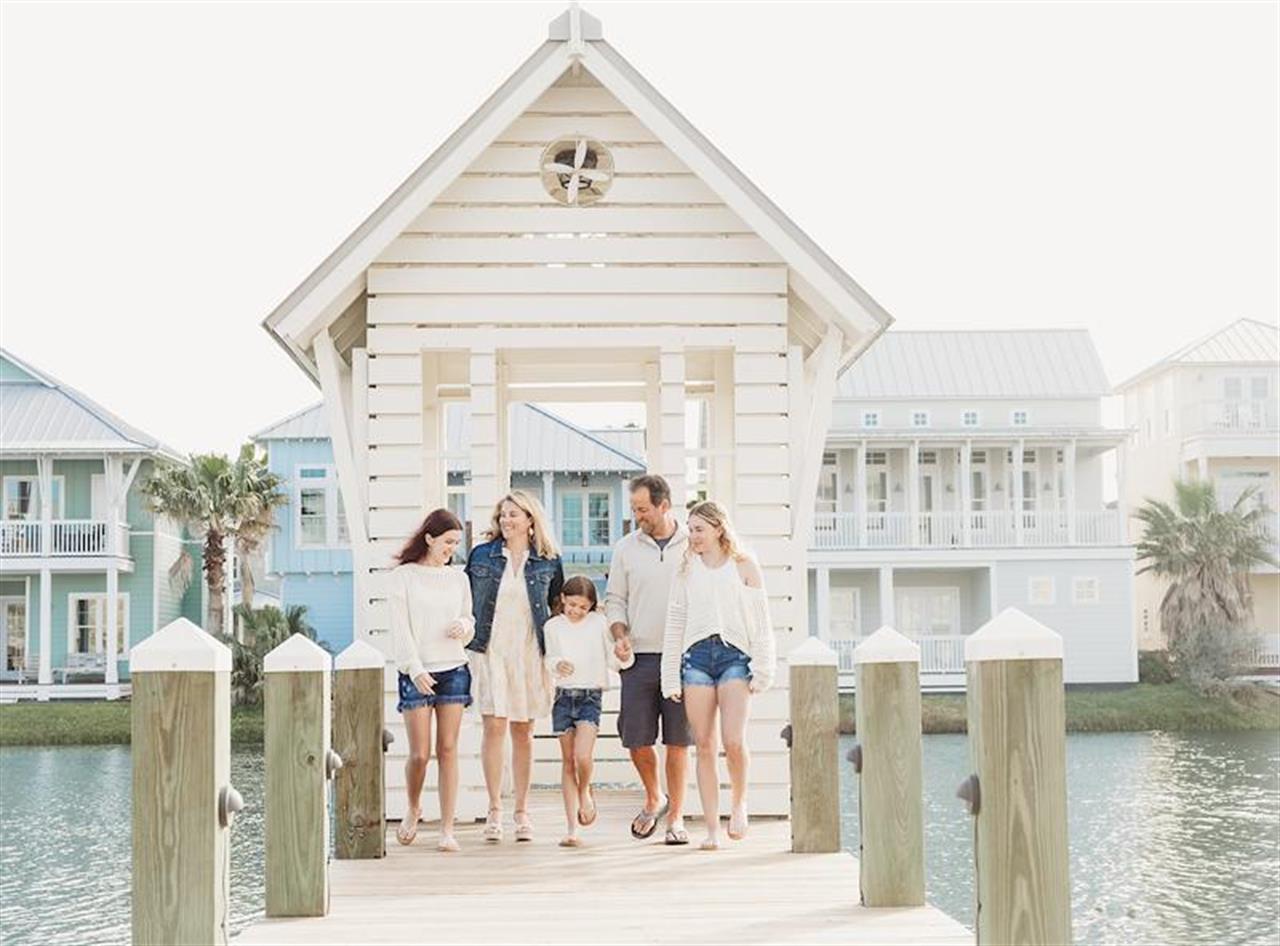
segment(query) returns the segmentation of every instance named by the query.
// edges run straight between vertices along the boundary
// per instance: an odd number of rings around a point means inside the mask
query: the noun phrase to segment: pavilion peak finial
[[[600,20],[583,10],[575,1],[568,9],[550,24],[548,34],[549,40],[567,42],[569,46],[569,55],[577,57],[582,56],[585,52],[585,42],[604,39]]]

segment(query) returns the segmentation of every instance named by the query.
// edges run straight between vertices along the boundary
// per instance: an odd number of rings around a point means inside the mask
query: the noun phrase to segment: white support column
[[[105,487],[108,499],[108,518],[106,539],[107,565],[105,608],[105,667],[104,680],[109,700],[118,698],[118,652],[119,618],[118,555],[119,523],[123,517],[121,509],[121,490],[124,479],[121,457],[108,454],[104,456]]]
[[[865,440],[859,442],[856,447],[854,486],[855,536],[857,548],[865,547],[867,543],[867,462],[868,446]]]
[[[734,447],[736,442],[735,423],[733,355],[731,350],[715,352],[713,356],[714,389],[710,414],[710,434],[707,446],[713,451],[710,460],[710,480],[713,496],[729,510],[731,516],[736,514]]]
[[[1011,498],[1014,509],[1015,539],[1016,544],[1020,546],[1024,544],[1023,485],[1023,465],[1024,440],[1020,438],[1015,442]]]
[[[448,465],[447,458],[448,444],[446,415],[448,405],[438,396],[441,379],[441,362],[445,355],[437,351],[426,351],[421,354],[421,387],[422,441],[423,445],[421,498],[424,511],[448,506]]]
[[[365,348],[352,349],[351,388],[352,402],[351,431],[356,477],[362,506],[368,509],[368,433],[369,421],[368,398],[368,354]]]
[[[53,512],[52,489],[52,475],[53,457],[46,455],[37,458],[37,483],[40,517],[40,553],[45,556],[51,555],[53,550],[52,524]]]
[[[817,488],[821,473],[823,455],[833,409],[833,401],[840,353],[844,345],[844,337],[840,329],[832,324],[819,345],[805,362],[805,373],[808,398],[807,402],[806,437],[802,443],[790,445],[792,450],[802,449],[801,479],[796,494],[796,504],[793,510],[793,536],[800,549],[807,549],[812,540]]]
[[[1073,438],[1064,446],[1064,481],[1065,501],[1067,509],[1067,536],[1069,545],[1075,545],[1077,541],[1077,511],[1075,482],[1077,450],[1077,441]]]
[[[511,403],[509,380],[509,370],[500,354],[496,358],[495,393],[496,397],[497,441],[496,461],[497,494],[504,495],[511,490],[510,452],[510,426]]]
[[[497,383],[496,351],[491,347],[483,349],[471,349],[470,356],[471,442],[470,447],[470,514],[473,527],[473,541],[479,543],[489,524],[493,508],[500,495],[498,477],[498,458]]]
[[[815,596],[816,614],[816,625],[811,636],[816,636],[825,641],[831,641],[831,571],[829,566],[819,566],[816,570],[816,592]]]
[[[49,699],[48,687],[52,686],[52,578],[51,571],[47,566],[40,570],[39,647],[38,682],[41,688],[38,692],[38,700],[45,701]]]
[[[683,349],[663,348],[659,356],[659,368],[661,431],[661,458],[658,472],[667,479],[672,491],[672,506],[678,513],[684,510],[687,498],[687,489],[685,467],[685,355]]]
[[[972,542],[973,503],[972,490],[972,442],[966,439],[961,446],[959,503],[962,519],[962,540],[965,547],[971,546]]]
[[[920,486],[919,453],[919,440],[912,440],[908,448],[909,452],[906,465],[908,482],[907,499],[908,523],[908,544],[913,547],[921,544],[920,502],[919,493]]]
[[[994,563],[988,566],[989,590],[989,610],[988,621],[999,613],[999,596],[997,586],[997,565]]]
[[[1197,469],[1197,479],[1202,482],[1207,482],[1209,479],[1208,456],[1202,452],[1196,459]]]
[[[1125,445],[1115,448],[1116,462],[1117,510],[1118,521],[1118,539],[1123,544],[1129,544],[1129,529],[1128,506],[1126,494],[1126,459],[1127,449]]]
[[[880,626],[896,627],[896,619],[894,595],[893,570],[892,565],[880,565],[879,572]]]
[[[645,411],[645,453],[646,473],[657,473],[661,463],[662,452],[661,448],[662,442],[661,387],[659,365],[655,357],[655,361],[645,364],[644,373],[646,390]]]
[[[542,473],[542,502],[551,526],[553,534],[559,535],[558,511],[555,502],[554,484],[555,474],[549,471]]]

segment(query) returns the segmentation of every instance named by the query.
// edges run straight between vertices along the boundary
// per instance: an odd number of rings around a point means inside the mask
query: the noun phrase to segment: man
[[[605,611],[620,660],[634,652],[635,663],[621,674],[621,709],[618,726],[623,746],[627,748],[645,789],[646,802],[631,824],[632,836],[643,840],[653,834],[661,817],[666,816],[665,844],[677,845],[689,843],[682,812],[686,783],[688,748],[692,742],[683,704],[662,697],[661,689],[661,664],[666,614],[672,580],[687,548],[688,533],[671,512],[671,488],[660,475],[642,475],[629,484],[632,515],[638,528],[618,542],[613,551],[605,597]],[[656,744],[660,723],[666,758],[665,769],[668,797],[664,798],[660,787]]]

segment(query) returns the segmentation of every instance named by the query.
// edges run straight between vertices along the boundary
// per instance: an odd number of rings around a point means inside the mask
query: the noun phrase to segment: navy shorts
[[[555,700],[552,711],[552,727],[555,736],[571,731],[578,723],[589,723],[599,729],[602,706],[602,691],[598,689],[567,689],[557,688]]]
[[[740,679],[750,682],[751,676],[748,655],[734,645],[724,641],[717,634],[695,642],[684,654],[682,660],[682,685],[687,686],[718,686],[731,680]]]
[[[430,694],[421,693],[410,677],[403,673],[398,674],[398,696],[397,711],[402,713],[406,711],[443,704],[460,704],[465,707],[471,705],[471,676],[468,664],[464,664],[454,669],[427,673],[435,680],[434,692]]]
[[[690,746],[693,742],[683,703],[662,697],[661,688],[661,654],[637,653],[633,666],[620,672],[621,684],[621,707],[617,728],[624,748],[631,749],[653,746],[658,738],[660,721],[663,744],[667,746]]]

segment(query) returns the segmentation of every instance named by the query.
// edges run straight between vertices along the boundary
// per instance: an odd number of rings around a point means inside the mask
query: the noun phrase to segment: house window
[[[1100,602],[1100,594],[1099,581],[1097,577],[1086,577],[1078,576],[1073,578],[1072,591],[1072,599],[1074,604],[1095,604]]]
[[[962,412],[962,426],[967,427],[977,427],[979,424],[979,412],[975,410],[966,410]]]
[[[1024,449],[1022,456],[1023,465],[1033,465],[1037,462],[1036,451],[1033,449]],[[1014,454],[1012,449],[1006,451],[1006,463],[1011,465],[1014,461]]]
[[[1011,416],[1011,422],[1013,426],[1027,426],[1029,422],[1029,415],[1027,410],[1022,409],[1012,411]]]
[[[985,464],[987,461],[987,454],[985,450],[973,450],[971,454],[971,463],[976,464]]]
[[[960,632],[960,606],[959,588],[952,586],[935,587],[899,587],[894,590],[895,614],[900,632],[910,638],[934,636],[957,636]]]
[[[874,428],[880,426],[880,411],[864,411],[862,415],[862,426],[865,428]]]
[[[912,427],[928,427],[930,424],[930,417],[928,411],[912,411]]]
[[[971,498],[973,511],[985,511],[987,501],[987,474],[985,469],[973,469],[971,473]]]
[[[564,492],[561,499],[561,541],[565,547],[607,547],[611,541],[610,495],[606,492]]]
[[[9,520],[30,520],[39,519],[41,515],[38,497],[38,478],[34,476],[8,476],[3,478],[4,519]],[[52,519],[64,519],[64,510],[65,476],[58,475],[51,478],[52,507]]]
[[[920,450],[918,453],[918,463],[926,465],[935,465],[937,462],[937,451],[933,450]]]
[[[885,465],[887,462],[887,455],[886,451],[868,451],[866,454],[866,465],[870,466],[877,465]]]
[[[1034,605],[1053,605],[1055,598],[1055,582],[1053,576],[1038,576],[1029,579],[1028,590],[1028,603]]]
[[[1250,378],[1250,399],[1256,401],[1267,401],[1269,385],[1267,376],[1259,376]]]
[[[1243,394],[1243,382],[1241,378],[1235,377],[1223,379],[1223,390],[1224,398],[1228,400],[1240,400]]]
[[[68,619],[68,654],[106,654],[107,607],[107,596],[103,594],[74,594],[69,596]],[[129,593],[120,593],[117,598],[117,654],[123,657],[127,655],[128,635]]]
[[[823,464],[819,482],[816,503],[816,511],[820,513],[835,513],[837,509],[838,491],[838,472],[837,457],[834,452],[828,452],[823,454]]]
[[[860,589],[856,587],[847,587],[832,586],[830,594],[830,628],[819,630],[820,635],[825,630],[830,641],[855,641],[861,637],[861,627],[860,616],[861,610]]]
[[[300,548],[314,548],[337,547],[349,544],[349,532],[337,479],[332,466],[306,466],[297,469],[296,514],[296,545]]]

